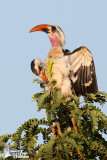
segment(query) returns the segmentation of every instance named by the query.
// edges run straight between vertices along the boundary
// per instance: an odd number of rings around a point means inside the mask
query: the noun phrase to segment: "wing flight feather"
[[[74,90],[76,95],[78,96],[82,95],[86,95],[86,93],[96,93],[98,90],[96,75],[94,63],[92,55],[90,51],[85,47],[80,47],[78,48],[72,52],[71,52],[67,50],[65,50],[65,56],[67,56],[69,61],[71,71],[70,72],[70,78],[73,89]]]

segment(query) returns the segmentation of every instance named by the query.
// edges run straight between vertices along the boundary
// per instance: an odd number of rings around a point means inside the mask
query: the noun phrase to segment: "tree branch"
[[[73,125],[74,130],[76,134],[78,134],[77,125],[76,127],[75,120],[75,116],[73,116],[72,119],[68,113],[67,111],[68,116],[69,116]],[[79,149],[77,150],[80,160],[83,160],[82,155]]]
[[[58,120],[56,117],[55,113],[54,115],[55,119],[57,128],[58,130],[58,135],[61,135],[62,134],[59,121]]]
[[[55,113],[54,115],[55,119],[57,128],[58,130],[58,135],[61,135],[62,134],[59,121],[58,120],[56,117]],[[50,104],[51,102],[51,106],[53,104],[53,100],[51,100]]]

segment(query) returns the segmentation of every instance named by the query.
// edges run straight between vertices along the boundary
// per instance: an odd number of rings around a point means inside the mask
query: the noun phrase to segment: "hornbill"
[[[61,90],[62,95],[66,95],[75,94],[78,96],[84,95],[82,96],[84,96],[88,93],[96,93],[98,90],[97,81],[96,76],[94,63],[92,55],[90,51],[85,47],[80,47],[75,50],[72,52],[66,49],[65,51],[64,47],[65,41],[65,37],[63,32],[61,28],[59,26],[53,25],[41,24],[43,25],[38,25],[31,29],[30,32],[38,31],[42,31],[48,34],[48,36],[51,42],[52,47],[47,57],[46,58],[45,63],[38,59],[32,61],[31,66],[32,72],[40,77],[47,82],[51,81],[52,79],[56,79],[56,88]],[[46,64],[47,62],[51,62],[53,59],[54,61],[53,68],[52,66],[53,73],[51,78],[46,74],[47,68]]]

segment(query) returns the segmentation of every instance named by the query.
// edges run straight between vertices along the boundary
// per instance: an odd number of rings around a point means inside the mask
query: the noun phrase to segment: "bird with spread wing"
[[[31,32],[38,31],[42,31],[48,34],[52,47],[47,57],[46,58],[45,63],[38,59],[33,60],[31,64],[31,69],[33,73],[41,77],[44,81],[49,82],[53,80],[51,79],[56,79],[56,88],[61,90],[62,95],[66,95],[75,94],[79,96],[83,95],[84,96],[88,93],[96,93],[98,90],[96,75],[94,62],[93,59],[91,52],[85,47],[80,47],[75,50],[72,52],[66,49],[65,51],[64,47],[65,41],[65,37],[63,32],[61,28],[59,27],[60,26],[43,24],[41,25],[36,26],[29,31]],[[54,63],[52,69],[53,73],[51,78],[46,74],[47,68],[46,64],[47,62],[51,62],[54,61]]]

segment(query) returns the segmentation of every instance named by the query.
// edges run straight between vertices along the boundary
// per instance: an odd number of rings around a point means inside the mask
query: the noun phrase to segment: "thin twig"
[[[53,125],[51,125],[52,133],[53,133],[53,137],[56,137],[56,133],[55,129]]]
[[[75,116],[73,116],[72,119],[68,113],[67,111],[68,116],[69,116],[73,125],[74,130],[76,134],[78,134],[77,125],[76,127],[75,120]],[[79,149],[78,148],[77,152],[79,156],[80,160],[83,160],[82,155]]]
[[[53,132],[53,137],[56,137],[56,133],[55,128],[53,125],[54,124],[51,124],[52,134]],[[47,116],[47,111],[46,114]]]
[[[56,124],[58,131],[58,135],[61,135],[62,134],[59,121],[58,120],[56,117],[55,113],[54,115],[54,119],[55,117]],[[51,100],[51,106],[53,104],[53,100]]]
[[[74,129],[76,134],[78,134],[77,126],[75,124],[75,117],[74,115],[71,119],[73,126]]]
[[[85,102],[87,101],[85,100],[80,103],[81,104]]]
[[[56,117],[55,113],[54,115],[55,119],[57,128],[58,130],[58,135],[61,135],[62,134],[59,121],[58,120]]]

